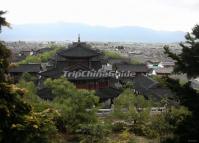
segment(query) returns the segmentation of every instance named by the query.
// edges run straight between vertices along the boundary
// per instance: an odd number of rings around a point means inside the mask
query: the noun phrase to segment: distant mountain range
[[[16,25],[12,25],[12,29],[10,29],[4,28],[1,34],[0,33],[0,38],[1,40],[10,41],[16,41],[20,40],[29,41],[64,41],[69,40],[73,41],[77,39],[77,34],[80,34],[83,41],[97,41],[108,42],[106,41],[115,42],[137,42],[160,43],[167,43],[184,41],[184,37],[185,33],[180,31],[158,31],[147,28],[141,27],[132,26],[116,27],[113,28],[100,26],[92,26],[84,24],[70,23],[51,23],[49,24],[32,24]]]

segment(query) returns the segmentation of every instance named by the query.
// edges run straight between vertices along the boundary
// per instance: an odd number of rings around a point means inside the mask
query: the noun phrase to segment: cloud
[[[185,31],[189,30],[198,22],[199,16],[199,4],[198,0],[7,0],[1,2],[1,9],[10,11],[7,15],[8,21],[14,24],[33,23],[38,23],[61,22],[59,21],[68,22],[73,22],[84,23],[92,25],[102,25],[111,27],[128,25],[137,26],[142,26],[159,30],[181,30]]]
[[[180,9],[194,10],[199,11],[199,1],[197,0],[154,0],[158,3],[159,2],[163,5],[167,5],[169,7],[174,7]]]

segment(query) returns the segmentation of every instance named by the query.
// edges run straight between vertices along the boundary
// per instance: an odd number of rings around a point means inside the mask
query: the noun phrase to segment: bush
[[[116,122],[112,124],[112,131],[116,132],[120,132],[124,131],[127,127],[127,124],[125,122],[119,121],[121,122]]]
[[[119,53],[112,51],[104,51],[104,55],[110,58],[116,59],[121,58],[122,58],[122,54],[121,56]]]
[[[98,103],[98,98],[93,91],[84,90],[80,90],[76,88],[73,84],[63,77],[60,77],[62,78],[51,80],[53,79],[47,79],[45,82],[45,86],[46,86],[52,90],[52,93],[55,98],[52,102],[54,108],[58,110],[61,114],[60,118],[57,119],[58,126],[60,130],[64,131],[64,130],[70,133],[74,133],[76,129],[78,129],[79,125],[82,124],[88,124],[95,123],[97,119],[96,114],[96,110],[95,108]],[[86,110],[89,109],[91,110]]]
[[[129,139],[130,140],[126,143],[137,143],[137,140],[133,138]]]
[[[32,107],[31,104],[26,103],[20,95],[24,94],[24,90],[17,87],[13,85],[8,85],[0,83],[0,94],[1,92],[0,101],[0,116],[1,114],[0,123],[0,142],[3,143],[11,143],[15,142],[26,143],[34,143],[36,142],[49,143],[52,141],[51,136],[53,139],[57,136],[56,128],[54,124],[53,119],[51,116],[53,112],[53,110],[45,110],[41,112],[35,112]]]
[[[119,136],[120,136],[121,140],[129,140],[129,139],[131,136],[128,130],[124,130]]]
[[[80,125],[79,129],[77,131],[78,134],[80,134],[81,143],[89,143],[87,142],[94,143],[106,143],[107,141],[107,137],[110,132],[106,126],[105,124],[97,123],[95,124],[86,124]]]
[[[159,136],[157,135],[159,135],[157,130],[153,129],[151,126],[151,124],[142,123],[138,123],[136,124],[133,126],[131,126],[133,127],[129,130],[135,133],[136,135],[140,136],[144,136],[150,138],[155,138]]]
[[[20,80],[23,80],[29,82],[31,81],[36,82],[37,78],[37,77],[32,75],[29,73],[23,73],[21,77],[20,76]]]

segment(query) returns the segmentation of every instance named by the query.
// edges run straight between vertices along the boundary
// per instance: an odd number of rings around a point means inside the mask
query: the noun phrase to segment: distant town
[[[180,53],[182,48],[179,45],[179,43],[169,43],[171,44],[163,43],[146,43],[126,42],[88,42],[90,41],[86,42],[92,46],[92,48],[96,48],[100,50],[106,50],[115,51],[125,56],[129,56],[129,57],[137,59],[140,62],[147,62],[145,61],[152,59],[150,60],[164,61],[169,60],[167,56],[164,53],[164,49],[162,48],[166,45],[168,45],[171,49],[172,51],[176,53]],[[49,47],[49,45],[56,44],[61,45],[67,47],[70,43],[71,45],[72,41],[46,41],[42,42],[26,41],[19,41],[13,42],[5,41],[6,45],[13,51],[11,52],[17,53],[21,51],[27,51],[36,50],[44,48]]]
[[[175,62],[169,58],[164,54],[164,48],[165,44],[128,43],[113,43],[109,42],[105,43],[101,42],[82,42],[79,37],[79,41],[71,43],[72,42],[26,42],[22,41],[14,42],[6,42],[7,47],[12,50],[12,55],[11,62],[16,64],[22,62],[18,66],[11,68],[10,73],[15,79],[16,83],[20,76],[24,73],[29,73],[34,75],[38,78],[37,80],[39,91],[43,94],[40,96],[46,97],[50,95],[49,93],[44,94],[44,89],[46,92],[46,88],[43,88],[43,80],[49,77],[53,78],[57,78],[63,75],[68,71],[86,71],[93,70],[106,72],[111,71],[115,71],[130,72],[134,73],[135,77],[120,78],[119,81],[111,77],[102,77],[100,79],[93,77],[84,77],[74,78],[68,77],[77,87],[87,89],[94,89],[98,91],[98,92],[104,92],[104,89],[114,90],[117,92],[111,92],[111,94],[115,93],[115,95],[108,95],[108,93],[103,93],[102,101],[106,101],[110,99],[112,101],[120,94],[119,90],[125,82],[132,80],[136,86],[135,87],[136,92],[143,94],[148,98],[152,93],[155,97],[152,98],[159,98],[159,93],[161,92],[161,99],[167,96],[171,96],[172,92],[162,86],[162,92],[160,87],[158,86],[160,90],[157,92],[155,87],[157,87],[158,82],[149,77],[154,75],[161,76],[171,76],[173,71],[173,67],[175,66]],[[22,63],[27,57],[35,56],[43,54],[53,50],[52,45],[57,45],[63,48],[57,52],[45,62],[32,62]],[[179,55],[181,48],[177,43],[167,45],[171,48],[171,50]],[[147,85],[142,84],[147,81],[151,84]],[[186,76],[182,76],[182,77],[186,79]],[[145,88],[149,90],[145,92]],[[75,59],[76,63],[73,63]]]
[[[78,29],[75,24],[69,24],[72,28],[66,28],[67,24],[59,24],[54,26],[46,24],[34,28],[34,24],[23,27],[14,25],[14,29],[11,33],[11,24],[2,16],[8,12],[0,10],[0,32],[1,36],[0,45],[0,143],[7,143],[95,143],[185,143],[198,142],[199,122],[198,118],[199,86],[199,25],[195,25],[190,32],[186,33],[178,31],[160,31],[147,28],[132,26],[115,27],[87,26],[88,30],[83,30],[85,26],[81,27],[80,34],[74,34]],[[73,40],[64,36],[66,32],[69,37],[74,36]],[[124,42],[126,41],[143,41],[141,42]]]

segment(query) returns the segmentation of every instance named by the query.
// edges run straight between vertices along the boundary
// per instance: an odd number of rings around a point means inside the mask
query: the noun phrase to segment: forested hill
[[[74,38],[76,38],[78,33],[80,33],[83,39],[87,41],[108,41],[115,42],[113,41],[130,42],[151,42],[149,43],[160,42],[164,43],[167,42],[180,42],[184,40],[184,37],[185,33],[180,31],[158,31],[142,27],[124,26],[126,27],[114,27],[114,28],[99,26],[92,26],[84,24],[70,23],[51,23],[49,24],[32,24],[16,25],[12,25],[12,29],[4,29],[4,32],[2,33],[0,38],[3,40],[9,41],[24,40],[32,41],[53,40],[74,40]]]

